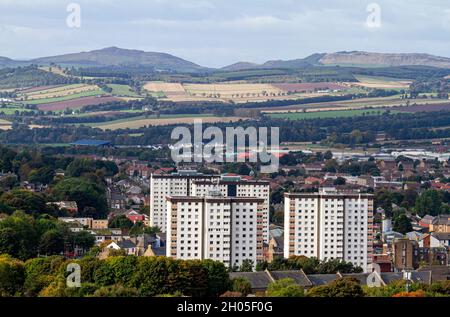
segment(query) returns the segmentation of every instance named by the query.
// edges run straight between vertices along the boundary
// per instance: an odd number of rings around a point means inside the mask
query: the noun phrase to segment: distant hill
[[[0,68],[10,67],[25,66],[32,64],[43,65],[56,64],[66,67],[106,67],[110,66],[119,67],[143,67],[158,71],[190,73],[208,72],[214,70],[166,53],[150,52],[114,47],[104,48],[104,49],[39,58],[26,61],[18,61],[5,57],[0,57]],[[279,69],[288,70],[306,68],[314,66],[329,66],[333,65],[366,67],[413,66],[424,66],[450,69],[450,58],[418,53],[405,54],[385,53],[374,53],[358,51],[345,51],[333,53],[317,53],[304,58],[288,60],[271,60],[261,64],[257,64],[249,62],[240,62],[218,69],[223,72],[230,72],[243,70],[264,69]]]
[[[49,57],[45,57],[32,60],[31,62],[38,64],[48,64],[53,63],[63,65],[86,66],[94,67],[97,66],[141,66],[152,67],[157,71],[197,72],[206,69],[196,64],[166,53],[148,52],[137,50],[122,49],[115,47],[110,47],[105,49]]]
[[[255,63],[245,62],[238,62],[231,65],[226,66],[221,68],[221,70],[228,71],[237,71],[241,70],[252,69],[260,67],[260,65]]]
[[[445,68],[450,68],[450,58],[436,56],[428,54],[410,53],[411,54],[404,53],[400,54],[392,53],[374,53],[358,51],[344,52],[326,54],[318,61],[324,65],[361,66],[411,66],[415,65]]]
[[[8,67],[14,67],[22,63],[18,62],[6,57],[1,57],[0,55],[0,66],[1,68]]]

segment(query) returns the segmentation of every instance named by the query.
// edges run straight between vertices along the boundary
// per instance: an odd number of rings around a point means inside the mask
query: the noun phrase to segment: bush
[[[135,288],[130,288],[120,285],[114,285],[110,286],[102,287],[96,290],[92,296],[93,297],[138,297],[139,295],[139,291]]]
[[[22,291],[25,278],[25,270],[23,262],[22,262],[7,255],[0,255],[0,297],[15,296],[19,295]]]
[[[241,277],[237,277],[232,280],[232,290],[233,292],[237,292],[243,295],[243,296],[247,296],[248,294],[252,293],[252,288],[250,282],[246,279]]]
[[[343,277],[331,282],[330,284],[314,287],[307,293],[308,297],[363,297],[364,293],[359,281],[353,277]]]
[[[276,281],[269,284],[266,294],[270,297],[304,297],[304,289],[293,280],[294,279],[286,278],[282,279]]]

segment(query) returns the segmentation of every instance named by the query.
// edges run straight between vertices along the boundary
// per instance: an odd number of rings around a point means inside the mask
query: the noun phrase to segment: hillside
[[[416,53],[406,54],[380,53],[375,53],[356,51],[351,52],[341,52],[326,54],[318,61],[324,65],[341,65],[350,66],[354,65],[359,66],[361,65],[366,66],[411,66],[415,65],[436,67],[443,68],[450,68],[450,58],[443,57],[426,54],[420,54]]]
[[[236,71],[243,70],[252,69],[260,67],[261,66],[255,63],[245,62],[238,62],[221,68],[221,70],[226,71]]]
[[[1,57],[0,55],[0,68],[9,67],[14,67],[21,63],[6,57]]]
[[[166,53],[148,52],[111,47],[103,49],[85,52],[61,55],[57,56],[45,57],[32,60],[31,62],[38,64],[48,64],[53,63],[62,65],[87,66],[143,66],[152,67],[157,71],[197,72],[206,69],[193,63]]]

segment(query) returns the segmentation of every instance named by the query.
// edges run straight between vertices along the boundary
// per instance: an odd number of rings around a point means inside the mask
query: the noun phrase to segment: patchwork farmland
[[[69,100],[58,102],[47,103],[38,105],[38,110],[49,111],[62,111],[68,109],[78,109],[90,105],[98,105],[121,100],[120,98],[107,96],[102,96],[98,97],[87,97]]]
[[[246,119],[239,117],[220,117],[209,115],[166,115],[168,116],[154,117],[150,117],[146,118],[143,116],[131,118],[129,119],[117,120],[104,123],[94,124],[89,124],[89,126],[96,127],[105,130],[114,130],[130,128],[131,129],[135,129],[150,125],[153,126],[157,126],[179,124],[193,124],[195,119],[201,119],[203,123],[231,122],[233,122]]]
[[[187,84],[177,83],[149,82],[143,87],[154,96],[176,102],[187,101],[211,101],[218,100],[226,102],[244,103],[247,102],[261,102],[269,100],[296,99],[320,96],[332,93],[344,93],[352,88],[341,84],[324,82],[312,83],[272,84],[237,82],[220,83],[210,84]]]
[[[117,101],[123,100],[127,98],[141,98],[128,85],[111,84],[106,86],[110,88],[111,92],[106,92],[96,85],[86,84],[68,84],[70,85],[43,86],[20,90],[17,95],[15,102],[30,105],[35,105],[39,110],[48,111],[62,111],[68,109],[78,109],[85,106],[102,104]]]

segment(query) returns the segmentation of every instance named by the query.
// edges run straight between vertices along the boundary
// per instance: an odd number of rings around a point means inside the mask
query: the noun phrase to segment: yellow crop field
[[[75,94],[90,92],[99,90],[99,87],[95,85],[89,85],[78,84],[74,85],[68,85],[50,89],[40,91],[36,91],[28,93],[26,92],[27,100],[36,100],[41,99],[54,98],[63,97]]]
[[[113,130],[130,128],[131,129],[135,129],[150,125],[155,126],[169,125],[180,124],[193,124],[195,119],[201,119],[203,123],[229,122],[234,122],[243,119],[238,117],[216,117],[202,117],[198,118],[192,117],[161,118],[157,118],[141,119],[108,123],[104,124],[96,125],[96,127],[106,130],[108,129]]]
[[[156,82],[150,82],[144,85],[144,89],[151,92],[157,92],[161,91],[166,93],[181,93],[179,92],[185,93],[185,91],[182,84],[178,83],[174,83]]]
[[[195,97],[202,97],[224,99],[239,101],[241,99],[246,100],[253,100],[266,99],[284,95],[284,91],[269,84],[257,84],[226,83],[222,84],[185,84],[184,87],[189,95]]]
[[[328,92],[312,91],[312,89],[299,92],[293,92],[283,88],[283,85],[277,85],[257,83],[236,82],[232,82],[209,84],[188,84],[176,83],[150,82],[143,86],[148,91],[154,94],[158,93],[160,98],[164,98],[175,102],[190,101],[220,101],[227,102],[232,101],[236,103],[255,102],[261,102],[269,100],[296,99],[322,96]]]

